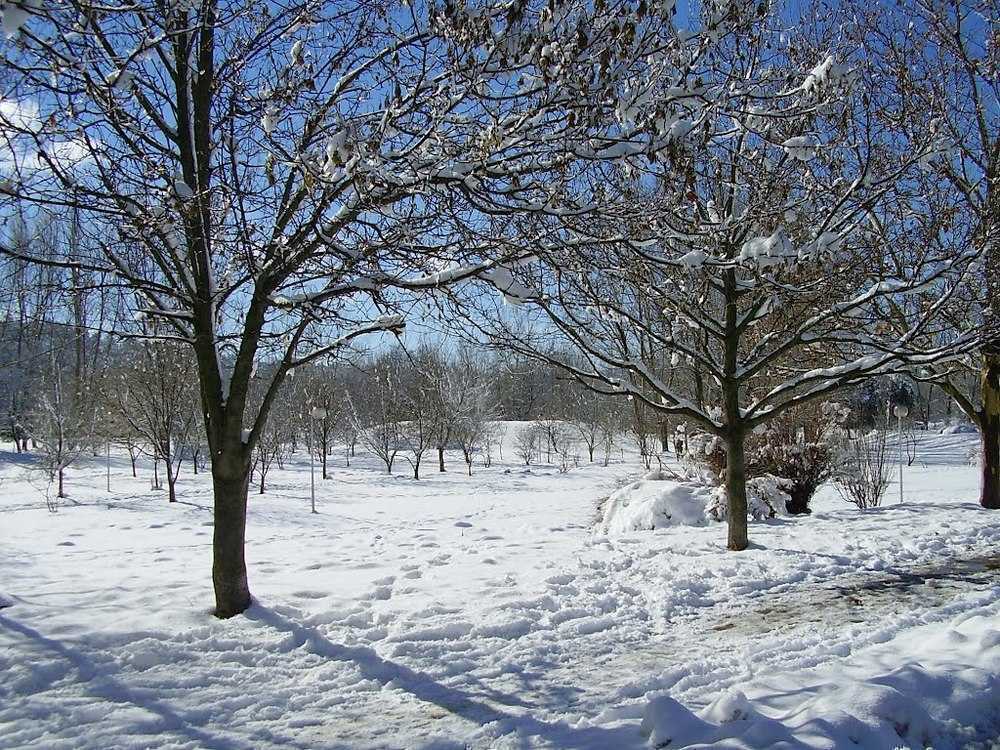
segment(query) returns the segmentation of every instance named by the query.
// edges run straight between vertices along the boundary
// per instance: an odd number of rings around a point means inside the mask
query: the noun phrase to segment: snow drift
[[[946,750],[968,747],[988,747],[1000,730],[1000,620],[995,606],[988,616],[961,616],[950,623],[928,625],[907,631],[886,643],[862,650],[847,660],[800,672],[769,675],[724,693],[695,713],[664,693],[651,698],[646,706],[641,731],[653,747],[741,750],[776,747],[795,748],[926,748]]]

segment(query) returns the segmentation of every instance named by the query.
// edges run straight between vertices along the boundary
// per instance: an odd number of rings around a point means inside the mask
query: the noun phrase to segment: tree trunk
[[[444,446],[438,446],[438,456],[439,472],[446,472],[444,457]]]
[[[810,514],[811,510],[809,506],[809,502],[812,494],[811,488],[803,485],[795,484],[789,491],[790,499],[786,504],[786,509],[789,514],[795,515]]]
[[[727,455],[726,474],[726,485],[728,528],[728,549],[735,551],[745,550],[748,546],[745,446],[746,427],[742,421],[742,411],[740,407],[740,383],[737,377],[739,354],[740,331],[737,303],[739,293],[735,270],[725,271],[724,286],[726,302],[723,376],[721,383],[726,430],[725,437]]]
[[[327,467],[327,460],[326,443],[325,439],[322,446],[321,469],[321,475],[323,480],[328,480]]]
[[[727,457],[726,474],[726,483],[728,526],[728,549],[736,551],[746,550],[748,543],[747,508],[744,439],[742,431],[737,429],[730,432],[726,438]]]
[[[240,614],[250,606],[251,600],[248,584],[244,550],[249,472],[246,468],[241,476],[225,476],[213,461],[214,517],[213,546],[213,581],[216,604],[215,613],[217,617],[226,618]]]
[[[1000,352],[991,352],[983,354],[982,392],[983,404],[981,424],[983,453],[982,458],[982,485],[981,504],[984,508],[1000,509]]]
[[[168,502],[172,503],[176,502],[176,496],[175,487],[177,471],[173,466],[171,460],[167,459],[165,463],[166,465],[168,492]]]
[[[58,471],[58,486],[57,497],[61,498],[65,498],[64,483],[64,471],[61,465]]]
[[[420,459],[418,459],[413,463],[414,475],[414,479],[419,480]]]

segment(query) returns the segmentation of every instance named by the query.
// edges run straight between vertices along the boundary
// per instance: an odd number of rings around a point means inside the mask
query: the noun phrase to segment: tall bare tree
[[[933,142],[937,147],[922,160],[924,192],[937,195],[937,206],[925,219],[936,236],[982,253],[982,262],[951,309],[950,326],[941,336],[981,324],[987,331],[983,346],[967,358],[925,368],[918,377],[941,385],[982,433],[982,468],[981,505],[1000,509],[1000,54],[997,43],[1000,27],[1000,5],[994,0],[905,0],[892,9],[857,4],[858,15],[865,19],[862,40],[878,85],[873,87],[882,115],[894,129],[912,142]]]
[[[923,216],[937,207],[922,191],[921,166],[941,148],[931,136],[900,144],[899,133],[882,119],[849,37],[838,32],[842,18],[813,18],[804,7],[791,22],[778,6],[731,4],[713,44],[682,48],[688,62],[671,86],[636,83],[631,98],[621,105],[622,124],[640,123],[650,135],[643,158],[627,156],[594,171],[590,185],[576,184],[600,205],[604,217],[562,215],[536,249],[536,261],[515,268],[504,295],[526,311],[498,326],[499,310],[470,318],[510,349],[544,356],[596,391],[631,397],[636,408],[679,417],[724,440],[727,455],[728,547],[736,551],[748,547],[744,441],[749,432],[789,410],[875,374],[913,368],[963,355],[977,347],[981,332],[974,326],[945,339],[939,336],[949,306],[975,273],[983,247],[965,247],[929,231]],[[553,356],[562,340],[574,344],[583,359]],[[676,368],[692,368],[702,379],[664,377]],[[705,4],[701,23],[711,27],[718,5]],[[883,312],[892,306],[900,316],[893,327],[883,325]],[[924,304],[899,306],[898,301],[919,293]]]
[[[194,347],[214,488],[213,582],[218,617],[245,611],[251,600],[244,554],[248,482],[252,455],[283,381],[292,368],[320,360],[358,337],[402,327],[397,308],[403,292],[425,290],[491,271],[503,258],[496,243],[457,243],[456,223],[488,224],[514,212],[556,213],[553,194],[567,180],[572,159],[595,159],[630,136],[605,118],[614,96],[656,54],[680,43],[667,20],[671,3],[654,13],[621,0],[591,4],[578,0],[555,5],[485,1],[481,4],[280,0],[107,3],[71,0],[61,3],[23,4],[7,28],[18,40],[3,47],[2,62],[6,70],[2,135],[12,173],[2,176],[3,196],[39,207],[70,207],[80,212],[92,252],[88,257],[47,259],[4,246],[4,254],[86,273],[107,274],[134,293],[133,310],[167,324],[170,338]],[[271,361],[270,381],[258,409],[247,410],[249,383],[258,363]]]

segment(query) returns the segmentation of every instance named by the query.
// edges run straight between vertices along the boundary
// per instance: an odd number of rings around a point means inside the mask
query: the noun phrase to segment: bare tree
[[[373,362],[366,374],[363,391],[352,402],[352,420],[359,439],[363,446],[382,461],[385,466],[387,473],[391,474],[396,457],[404,445],[403,426],[402,397],[400,379],[400,364],[398,356],[382,355]]]
[[[472,476],[472,468],[475,456],[481,449],[485,449],[484,462],[489,466],[492,443],[502,441],[502,434],[498,430],[497,416],[498,410],[489,373],[481,363],[475,361],[467,351],[450,369],[445,400],[453,421],[451,433],[462,452],[468,475]]]
[[[499,459],[503,461],[503,442],[506,436],[508,429],[508,423],[503,421],[489,421],[484,425],[482,441],[483,447],[483,463],[484,467],[489,468],[492,464],[494,447],[496,447]]]
[[[251,478],[256,471],[258,479],[258,494],[265,494],[266,488],[266,478],[272,466],[285,449],[285,436],[276,420],[270,423],[255,446],[254,456],[251,471]]]
[[[515,435],[514,446],[516,455],[524,462],[526,466],[530,466],[539,450],[539,441],[543,437],[536,422],[522,424]]]
[[[974,325],[945,340],[927,335],[941,327],[947,308],[976,270],[983,246],[956,247],[949,238],[924,231],[918,217],[937,208],[920,184],[921,164],[940,147],[930,136],[903,143],[884,120],[851,57],[823,19],[796,18],[794,28],[770,7],[732,6],[715,44],[683,49],[686,75],[669,88],[636,83],[635,106],[624,114],[649,128],[647,158],[622,158],[615,167],[596,169],[590,193],[600,198],[604,219],[565,215],[536,253],[536,262],[515,269],[516,292],[506,294],[525,309],[516,325],[493,325],[500,312],[479,310],[466,318],[509,349],[544,357],[598,392],[628,396],[661,415],[677,416],[724,440],[727,454],[726,486],[730,550],[747,548],[745,435],[786,411],[879,373],[916,368],[975,350],[982,332]],[[881,311],[900,299],[921,294],[927,304],[899,306],[895,327],[880,325]],[[572,360],[553,357],[554,328],[583,355]],[[663,368],[689,367],[704,375],[702,382],[663,378]]]
[[[49,484],[56,484],[56,498],[66,498],[65,470],[79,460],[89,448],[96,416],[93,401],[86,392],[77,390],[78,382],[58,365],[53,355],[50,366],[43,376],[42,384],[27,420],[27,432],[36,446],[41,457],[41,466],[47,477]],[[54,511],[55,505],[46,495],[49,509]]]
[[[397,379],[398,387],[396,392],[402,416],[401,427],[403,449],[413,471],[414,479],[419,480],[423,456],[439,439],[442,408],[438,390],[430,371],[433,365],[426,349],[414,358],[401,352],[396,355],[399,359]]]
[[[6,101],[17,103],[18,116],[4,116],[5,158],[14,171],[2,179],[5,200],[79,209],[92,251],[84,258],[40,258],[3,245],[4,254],[86,273],[107,275],[134,293],[133,310],[168,324],[170,337],[193,347],[210,455],[214,497],[213,579],[218,617],[240,614],[251,602],[244,552],[248,482],[253,453],[286,375],[370,333],[399,330],[404,320],[394,311],[404,292],[419,292],[492,272],[507,260],[498,243],[462,241],[447,225],[466,224],[503,231],[503,215],[558,213],[554,194],[569,178],[573,160],[603,158],[604,150],[633,136],[611,120],[614,91],[677,38],[664,14],[640,12],[622,0],[596,6],[577,0],[559,5],[418,3],[384,12],[365,3],[263,2],[140,3],[111,8],[84,0],[29,5],[7,28],[19,41],[5,47]],[[247,411],[249,383],[258,363],[274,363],[260,409]]]
[[[906,0],[892,8],[856,3],[858,13],[865,21],[863,45],[879,84],[874,91],[879,108],[902,136],[913,142],[931,142],[935,146],[923,159],[922,189],[938,198],[935,210],[924,217],[930,235],[949,238],[954,245],[981,251],[982,261],[949,311],[949,327],[933,333],[936,338],[946,338],[973,325],[982,325],[988,333],[983,346],[967,358],[925,367],[918,377],[941,385],[982,433],[982,467],[981,506],[1000,509],[1000,275],[996,272],[1000,265],[1000,62],[995,51],[997,7],[993,0]]]
[[[116,371],[114,376],[103,380],[107,392],[104,398],[128,425],[130,432],[141,437],[141,444],[150,450],[155,463],[163,462],[166,471],[169,502],[176,502],[176,484],[179,470],[200,417],[196,386],[190,376],[194,364],[189,350],[176,343],[150,337],[146,342],[133,348],[126,363]]]
[[[346,404],[343,394],[343,384],[333,368],[313,367],[297,376],[305,391],[305,402],[301,411],[309,418],[309,435],[315,431],[316,452],[320,457],[322,479],[328,479],[328,458],[339,425],[349,420],[344,408]]]

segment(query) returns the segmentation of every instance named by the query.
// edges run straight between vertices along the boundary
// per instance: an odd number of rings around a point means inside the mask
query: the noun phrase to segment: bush
[[[890,465],[887,442],[888,429],[876,429],[847,441],[835,479],[838,490],[843,498],[862,510],[879,506],[890,482]]]
[[[786,411],[761,428],[747,436],[745,445],[749,500],[749,480],[770,476],[782,480],[781,490],[787,497],[785,512],[792,514],[810,513],[809,504],[817,489],[834,474],[840,456],[839,437],[839,425],[847,415],[844,407],[834,402],[811,403]],[[716,438],[705,441],[702,451],[691,451],[692,458],[708,467],[720,483],[724,479],[727,459],[724,442]]]
[[[748,516],[754,520],[763,520],[786,514],[791,498],[788,489],[791,481],[768,474],[748,479],[746,486]],[[705,510],[706,515],[716,521],[726,521],[728,516],[728,507],[725,487],[719,486],[713,492],[712,498]]]

